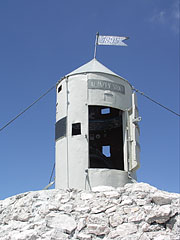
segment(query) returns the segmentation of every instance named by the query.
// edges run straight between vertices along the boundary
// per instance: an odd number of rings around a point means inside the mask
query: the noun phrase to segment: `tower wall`
[[[134,118],[132,115],[133,111],[132,88],[130,84],[124,79],[110,74],[94,72],[80,73],[68,76],[59,81],[57,85],[56,123],[56,171],[55,188],[69,188],[89,189],[94,186],[101,185],[122,186],[126,183],[132,181],[128,176],[129,172],[135,179],[135,170],[139,167],[138,163],[140,159],[133,159],[133,147],[131,143],[131,137],[135,131],[131,125]],[[122,147],[120,155],[122,159],[117,159],[115,154],[113,165],[109,161],[113,159],[113,151],[117,154],[119,152],[112,149],[117,147],[111,138],[111,133],[116,139],[116,129],[110,132],[110,129],[117,125],[117,130],[121,128],[121,140],[114,139],[121,142]],[[93,155],[92,146],[94,152],[95,148],[92,143],[100,149],[103,144],[107,147],[106,139],[112,143],[111,149],[111,157],[106,157],[101,153]],[[101,117],[102,112],[106,108],[115,115],[113,120],[105,121],[105,115]],[[117,161],[123,161],[120,166]],[[99,154],[101,163],[97,159]],[[110,165],[103,165],[103,161]],[[104,125],[105,130],[101,129]],[[103,138],[101,143],[100,137]],[[121,118],[121,121],[116,119]],[[99,119],[94,116],[97,115]],[[137,148],[135,141],[135,148]],[[95,140],[90,139],[93,137]],[[99,147],[99,141],[101,144]],[[113,167],[117,165],[119,167]]]

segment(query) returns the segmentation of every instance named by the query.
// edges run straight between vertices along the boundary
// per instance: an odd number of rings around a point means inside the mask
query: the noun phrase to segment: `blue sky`
[[[111,70],[124,77],[135,87],[178,113],[179,109],[179,0],[90,0],[33,0],[29,1],[19,0],[0,0],[0,128],[52,86],[62,77],[73,70],[89,61],[93,58],[95,36],[98,31],[103,35],[129,36],[128,47],[98,46],[97,53],[97,59]],[[0,133],[0,199],[23,192],[42,189],[48,184],[55,157],[55,147],[54,134],[56,97],[54,90],[22,116]],[[141,168],[137,171],[138,181],[146,182],[160,189],[172,192],[179,192],[179,118],[151,102],[138,94],[138,105],[142,119],[140,124],[141,132]]]

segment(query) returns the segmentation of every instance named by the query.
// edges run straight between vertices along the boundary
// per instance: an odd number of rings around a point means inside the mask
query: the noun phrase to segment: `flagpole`
[[[96,54],[98,42],[99,32],[97,32],[96,35],[95,45],[94,54],[94,58],[96,58]]]

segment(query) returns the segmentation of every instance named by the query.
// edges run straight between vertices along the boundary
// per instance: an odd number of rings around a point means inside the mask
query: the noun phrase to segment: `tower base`
[[[87,189],[89,190],[97,186],[111,186],[116,188],[119,187],[123,187],[125,184],[134,182],[133,181],[133,179],[136,180],[136,174],[131,172],[129,177],[129,173],[125,171],[112,169],[105,169],[95,168],[91,168],[86,171],[86,180],[85,189]]]

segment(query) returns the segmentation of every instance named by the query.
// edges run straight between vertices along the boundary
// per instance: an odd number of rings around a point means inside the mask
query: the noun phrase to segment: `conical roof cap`
[[[113,72],[102,64],[97,60],[95,58],[93,59],[87,63],[80,67],[68,74],[65,76],[69,76],[82,73],[89,73],[93,72],[92,73],[96,72],[100,73],[104,73],[112,75],[119,77],[120,77],[120,76]]]

